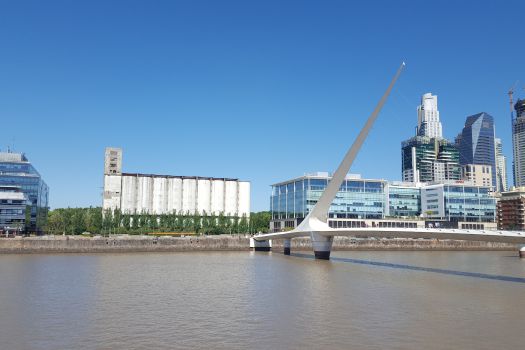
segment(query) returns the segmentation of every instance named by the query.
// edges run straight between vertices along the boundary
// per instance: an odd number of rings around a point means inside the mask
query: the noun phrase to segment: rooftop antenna
[[[514,91],[519,81],[517,80],[512,87],[508,90],[510,109],[511,117],[511,121],[515,120],[514,119],[513,101],[513,97]]]

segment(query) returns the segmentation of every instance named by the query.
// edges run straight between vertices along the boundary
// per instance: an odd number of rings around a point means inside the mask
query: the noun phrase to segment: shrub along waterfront
[[[245,216],[240,217],[236,216],[232,217],[221,215],[193,214],[180,212],[168,214],[157,215],[144,213],[128,214],[121,213],[120,210],[102,212],[100,207],[90,208],[62,208],[49,211],[46,233],[51,234],[57,234],[76,235],[88,232],[95,234],[139,234],[159,232],[178,232],[202,234],[240,234],[247,233],[268,232],[270,217],[270,212],[263,212],[251,213],[249,219]]]

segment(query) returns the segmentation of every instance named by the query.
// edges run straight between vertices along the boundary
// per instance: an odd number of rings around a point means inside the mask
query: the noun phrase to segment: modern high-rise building
[[[416,136],[412,138],[402,142],[402,179],[406,182],[441,182],[447,180],[461,180],[461,168],[459,164],[459,154],[456,146],[445,139],[431,138],[423,136]]]
[[[442,137],[442,130],[437,103],[437,96],[427,93],[421,97],[421,104],[417,107],[418,123],[416,130],[416,136],[402,142],[401,146],[402,154],[402,180],[405,182],[411,182],[415,183],[424,182],[441,182],[449,180],[457,180],[461,179],[461,168],[459,164],[459,154],[455,145]]]
[[[127,214],[141,213],[156,214],[166,214],[171,213],[208,214],[231,216],[250,216],[250,182],[227,178],[219,178],[192,176],[180,176],[127,173],[122,173],[122,150],[118,148],[107,148],[105,153],[103,210],[110,210],[118,209]]]
[[[439,114],[437,96],[431,94],[431,93],[427,93],[422,96],[421,100],[421,104],[417,107],[418,121],[417,132],[417,136],[425,136],[431,138],[442,138],[442,125],[440,121]]]
[[[498,192],[508,191],[508,183],[506,169],[507,165],[506,158],[503,154],[502,143],[500,138],[495,138],[496,165],[497,189]]]
[[[483,112],[467,117],[465,124],[460,136],[456,140],[459,150],[459,161],[462,166],[470,164],[490,165],[492,169],[491,173],[496,175],[495,133],[493,119],[488,113]],[[497,188],[496,181],[497,176],[492,176],[492,185],[494,190]]]
[[[513,168],[514,186],[519,187],[525,186],[525,100],[518,100],[514,107],[517,116],[512,120],[513,152]]]
[[[47,221],[48,201],[49,191],[48,187],[38,172],[28,160],[24,154],[20,153],[9,152],[0,152],[0,186],[9,186],[13,188],[11,192],[10,196],[21,196],[14,193],[22,192],[28,203],[30,212],[28,216],[30,222],[25,222],[25,228],[31,233],[42,234],[45,225]],[[14,190],[15,187],[20,190]]]

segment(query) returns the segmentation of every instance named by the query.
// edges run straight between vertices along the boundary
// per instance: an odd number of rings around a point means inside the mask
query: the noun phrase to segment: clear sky
[[[417,121],[416,108],[423,92],[437,93],[444,135],[452,140],[460,131],[467,116],[484,111],[494,116],[497,136],[502,137],[511,182],[512,153],[507,90],[520,79],[516,96],[525,97],[524,1],[281,1],[91,1],[0,1],[0,149],[9,146],[26,153],[50,187],[50,207],[101,205],[104,148],[111,145],[124,148],[123,171],[193,176],[235,177],[252,182],[252,210],[268,210],[271,184],[312,171],[334,171],[401,62],[406,59],[407,66],[351,170],[367,178],[401,179],[400,142],[413,135]]]

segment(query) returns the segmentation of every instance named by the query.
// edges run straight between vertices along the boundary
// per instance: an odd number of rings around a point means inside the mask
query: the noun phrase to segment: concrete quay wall
[[[116,235],[109,237],[49,236],[35,237],[0,238],[0,253],[89,253],[122,252],[177,252],[200,251],[249,251],[249,235],[228,235],[181,237],[160,237]],[[334,237],[333,250],[515,250],[519,248],[517,244],[449,240],[427,239],[358,239],[347,237]],[[311,243],[309,238],[294,238],[292,242],[291,251],[306,251],[311,250]],[[274,251],[283,251],[283,240],[273,240],[273,247]]]

